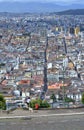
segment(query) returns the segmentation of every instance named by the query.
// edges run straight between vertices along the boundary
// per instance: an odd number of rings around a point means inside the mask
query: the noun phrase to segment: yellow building
[[[71,62],[69,62],[68,65],[69,68],[72,69],[74,68],[74,64]]]
[[[60,28],[56,27],[56,31],[60,30],[58,29]]]
[[[77,27],[74,29],[75,32],[76,37],[80,31],[80,29],[81,28]]]

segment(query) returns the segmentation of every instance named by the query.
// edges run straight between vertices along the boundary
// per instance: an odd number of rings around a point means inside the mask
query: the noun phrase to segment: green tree
[[[29,105],[30,105],[31,108],[35,109],[35,105],[38,104],[39,108],[49,108],[50,106],[50,105],[46,100],[42,100],[38,98],[39,99],[33,99],[31,100]]]
[[[84,105],[84,92],[82,95],[82,99],[81,100]]]
[[[66,97],[65,97],[64,101],[68,103],[70,102],[74,102],[74,99]]]
[[[51,99],[54,101],[52,102],[56,102],[56,97],[54,93],[50,96],[50,100]]]
[[[3,95],[1,93],[0,95],[0,109],[6,109],[6,102]]]

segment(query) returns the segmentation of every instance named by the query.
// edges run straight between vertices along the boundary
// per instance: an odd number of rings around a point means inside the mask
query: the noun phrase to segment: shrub
[[[6,109],[6,102],[3,96],[3,95],[0,94],[0,109],[4,109],[2,110]]]
[[[83,92],[81,101],[84,105],[84,94]]]
[[[31,100],[29,106],[30,104],[30,108],[31,106],[34,110],[35,108],[35,104],[38,104],[39,108],[46,108],[50,107],[49,103],[47,101],[39,99],[33,99],[35,100]]]
[[[70,103],[68,102],[73,102],[75,101],[71,98],[66,97],[64,100],[66,100],[64,101]]]
[[[50,98],[51,100],[52,98],[53,102],[56,102],[56,97],[54,93],[53,93]]]
[[[43,100],[41,106],[39,107],[44,108],[49,108],[50,106],[50,104],[45,100]]]
[[[42,102],[42,100],[38,99],[33,99],[35,100],[31,100],[29,104],[30,107],[35,108],[35,104],[38,104],[39,106],[39,108]]]

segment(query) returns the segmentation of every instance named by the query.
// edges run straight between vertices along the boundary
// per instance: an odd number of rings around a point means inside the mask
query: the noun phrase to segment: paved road
[[[77,113],[75,114],[79,113],[83,113],[84,115],[84,108],[79,108],[81,109],[60,109],[46,110],[35,110],[32,112],[31,112],[27,110],[17,109],[13,111],[8,114],[5,112],[0,112],[0,118],[5,117],[10,117],[19,116],[17,117],[22,116],[38,116],[36,117],[43,115],[41,116],[46,115],[50,115],[57,114],[55,115],[59,114],[57,115],[62,114],[66,114]]]
[[[84,115],[76,115],[72,116],[64,116],[44,117],[35,118],[27,119],[6,119],[0,120],[0,130],[84,130]]]

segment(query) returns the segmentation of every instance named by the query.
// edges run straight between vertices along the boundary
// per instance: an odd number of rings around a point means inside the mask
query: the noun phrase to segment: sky
[[[41,2],[51,2],[64,3],[68,4],[79,3],[81,4],[84,3],[84,0],[0,0],[0,2],[4,2],[5,1],[6,2],[11,1],[9,2],[13,1],[12,2],[16,1],[27,2],[38,2],[36,1]]]

